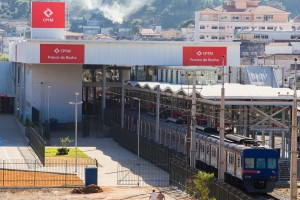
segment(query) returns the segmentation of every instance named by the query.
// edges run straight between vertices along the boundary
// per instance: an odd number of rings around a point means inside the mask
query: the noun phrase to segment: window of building
[[[212,37],[211,35],[211,39],[218,39],[218,37],[213,35]]]
[[[268,26],[267,29],[268,30],[273,30],[273,27],[272,26]]]
[[[205,26],[204,25],[200,25],[200,29],[205,29]]]
[[[224,30],[225,28],[225,26],[220,26],[219,28],[220,30]]]
[[[218,29],[218,26],[212,26],[212,29]]]
[[[220,41],[221,40],[225,40],[225,36],[219,36]]]
[[[300,35],[291,35],[291,39],[300,39]]]
[[[253,169],[254,167],[254,158],[245,158],[245,168],[249,169]]]
[[[246,15],[245,20],[249,21],[251,19],[249,18],[251,17],[247,16]]]
[[[221,16],[221,19],[227,19],[227,16]]]
[[[261,39],[268,39],[268,35],[261,35]]]
[[[265,169],[266,167],[266,165],[265,158],[257,158],[256,163],[256,168],[259,169]]]
[[[260,30],[265,30],[265,27],[264,26],[260,26],[259,29]]]
[[[200,38],[201,39],[205,39],[205,36],[204,35],[200,35],[199,39]]]
[[[272,20],[273,19],[273,15],[265,15],[264,18],[266,21]]]
[[[239,17],[237,16],[233,16],[232,19],[234,21],[238,21],[239,19]]]
[[[276,159],[274,158],[268,158],[268,169],[276,169]]]
[[[262,17],[261,16],[257,16],[256,19],[262,19]]]
[[[260,39],[260,35],[256,35],[255,33],[254,38],[255,39]]]
[[[242,28],[238,26],[236,27],[234,28],[236,29],[240,29]]]

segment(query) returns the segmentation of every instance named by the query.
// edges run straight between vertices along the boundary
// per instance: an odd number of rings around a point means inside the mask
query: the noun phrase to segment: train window
[[[240,164],[241,161],[240,156],[238,156],[237,167],[241,167],[241,162]]]
[[[254,158],[245,158],[245,168],[252,169],[254,168]]]
[[[234,162],[234,154],[230,153],[229,154],[229,164],[233,164]]]
[[[207,150],[207,154],[209,154],[210,148],[208,144],[206,150]]]
[[[276,159],[274,158],[268,158],[268,169],[276,169]]]
[[[265,158],[257,158],[256,163],[256,168],[259,169],[265,169],[266,167],[266,165]]]
[[[216,148],[214,147],[212,147],[212,157],[216,157]]]

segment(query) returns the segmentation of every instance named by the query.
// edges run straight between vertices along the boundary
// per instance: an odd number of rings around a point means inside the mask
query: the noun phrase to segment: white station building
[[[56,118],[61,123],[74,122],[74,107],[68,103],[75,100],[75,92],[79,93],[78,101],[84,100],[88,100],[87,87],[99,87],[103,88],[101,96],[105,97],[105,89],[113,83],[107,82],[106,78],[108,69],[112,67],[119,72],[119,82],[115,83],[121,85],[121,81],[130,79],[130,69],[134,66],[143,66],[159,68],[164,67],[173,67],[178,69],[201,68],[216,66],[224,66],[226,71],[228,66],[235,67],[239,66],[240,62],[240,43],[225,42],[215,43],[177,42],[109,41],[77,41],[64,40],[65,26],[65,2],[32,2],[32,39],[10,43],[9,48],[9,59],[13,66],[15,89],[14,108],[15,114],[23,120],[37,121],[36,116],[32,113],[39,112],[38,121],[43,122],[52,118]],[[102,70],[102,81],[87,84],[83,82],[83,73],[86,68]],[[80,122],[82,110],[79,105],[78,116]],[[105,98],[102,99],[102,109],[105,109]]]

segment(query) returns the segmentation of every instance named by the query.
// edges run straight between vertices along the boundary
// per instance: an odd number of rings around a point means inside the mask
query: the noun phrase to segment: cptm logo
[[[43,18],[43,21],[46,22],[54,22],[54,19],[50,17],[54,14],[53,11],[49,8],[48,8],[43,12],[44,14],[47,18]]]

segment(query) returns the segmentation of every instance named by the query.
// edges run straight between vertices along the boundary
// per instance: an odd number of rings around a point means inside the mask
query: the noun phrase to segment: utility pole
[[[224,126],[225,126],[224,122],[225,114],[225,91],[224,84],[225,72],[224,61],[225,57],[223,54],[222,59],[222,66],[223,70],[222,75],[222,83],[221,94],[221,98],[220,117],[220,133],[219,152],[218,175],[218,179],[223,180],[224,180],[224,176],[225,166],[224,167],[225,161],[224,142],[224,138],[225,130]]]
[[[294,61],[295,61],[294,78],[294,94],[292,112],[292,125],[291,144],[291,149],[290,172],[290,194],[291,200],[297,200],[297,58],[295,58]]]
[[[193,71],[192,80],[193,85],[192,100],[191,118],[191,133],[190,150],[190,166],[195,168],[196,166],[195,160],[196,160],[195,154],[196,150],[196,143],[195,139],[196,127],[196,71]]]

